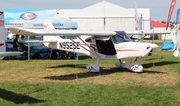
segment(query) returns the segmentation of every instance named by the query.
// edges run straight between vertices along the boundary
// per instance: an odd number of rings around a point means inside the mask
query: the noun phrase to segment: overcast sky
[[[102,0],[0,0],[0,9],[38,9],[82,9],[88,6],[90,6],[99,2],[104,1]],[[167,18],[169,10],[170,4],[172,0],[136,0],[137,8],[150,8],[151,19],[159,21],[167,21]],[[134,8],[134,0],[104,0],[126,8]],[[176,13],[178,8],[180,8],[180,0],[176,0],[176,5],[172,16],[171,21],[175,21],[176,17]]]

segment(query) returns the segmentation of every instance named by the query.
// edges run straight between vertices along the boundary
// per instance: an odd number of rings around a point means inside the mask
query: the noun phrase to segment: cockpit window
[[[116,31],[117,34],[113,36],[113,39],[115,43],[127,42],[131,42],[132,41],[127,34],[123,31]]]
[[[113,38],[116,43],[125,42],[123,38],[120,36],[116,35],[114,36],[113,37]]]

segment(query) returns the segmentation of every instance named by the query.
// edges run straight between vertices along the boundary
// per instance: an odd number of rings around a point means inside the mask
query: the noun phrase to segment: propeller
[[[162,56],[160,52],[159,53],[158,49],[155,48],[158,48],[158,45],[154,44],[151,44],[150,47],[157,53],[160,58],[162,58]]]
[[[149,47],[146,52],[142,55],[142,57],[146,56],[152,49],[153,48]]]

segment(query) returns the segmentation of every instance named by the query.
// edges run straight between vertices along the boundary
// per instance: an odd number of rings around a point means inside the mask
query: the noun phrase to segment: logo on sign
[[[4,21],[2,20],[0,20],[0,26],[4,26]]]
[[[36,18],[37,16],[37,14],[30,12],[26,12],[20,15],[21,20],[22,19],[27,20],[31,20]]]

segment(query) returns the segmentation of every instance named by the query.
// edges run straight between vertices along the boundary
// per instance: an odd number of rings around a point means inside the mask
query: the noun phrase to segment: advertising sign
[[[59,15],[55,10],[4,10],[5,18],[5,27],[14,27],[25,28],[42,29],[43,27],[43,23],[45,19],[47,19],[51,20],[55,28],[60,29],[77,29],[77,23],[75,22],[73,22],[69,19]]]

